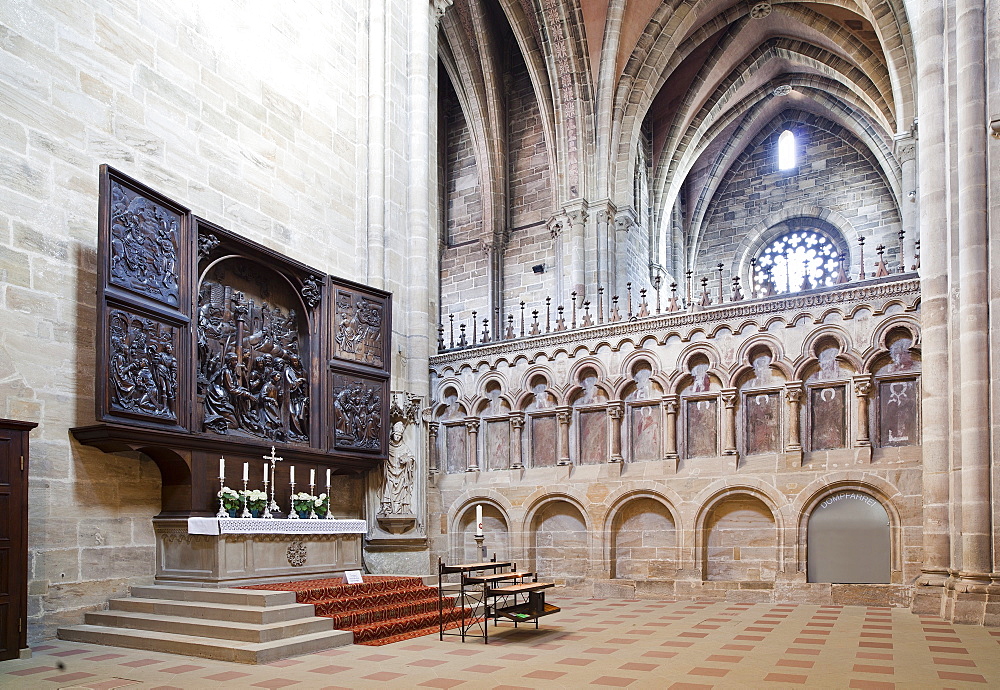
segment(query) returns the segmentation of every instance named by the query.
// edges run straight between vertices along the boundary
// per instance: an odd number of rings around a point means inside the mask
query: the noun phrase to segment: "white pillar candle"
[[[224,457],[220,457],[219,462],[219,478],[224,480],[225,474],[225,462]]]
[[[483,536],[482,513],[482,504],[476,506],[476,536]]]
[[[293,484],[295,483],[295,468],[294,466],[290,466],[290,483]]]
[[[331,469],[327,467],[326,472],[326,484],[328,491],[331,484]]]
[[[264,484],[267,484],[268,482],[269,471],[269,467],[267,463],[265,463],[263,467],[263,480]]]
[[[249,464],[248,462],[244,462],[243,467],[243,476],[242,478],[244,482],[248,481]]]
[[[310,484],[311,486],[315,484],[315,469],[311,467],[310,472]]]

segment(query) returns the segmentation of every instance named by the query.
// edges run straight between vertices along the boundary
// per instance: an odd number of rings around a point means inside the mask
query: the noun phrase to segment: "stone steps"
[[[223,621],[162,615],[150,616],[146,614],[126,611],[106,611],[86,614],[86,623],[98,626],[181,634],[225,640],[252,642],[270,642],[294,636],[324,632],[333,629],[332,620],[315,617],[304,618],[297,620],[266,624],[234,624],[229,621]]]
[[[245,590],[151,586],[133,588],[131,597],[109,601],[109,610],[85,614],[85,624],[58,629],[60,639],[252,664],[265,663],[292,656],[321,651],[353,642],[353,632],[334,629],[332,619],[315,617],[313,605],[295,603],[295,593]]]

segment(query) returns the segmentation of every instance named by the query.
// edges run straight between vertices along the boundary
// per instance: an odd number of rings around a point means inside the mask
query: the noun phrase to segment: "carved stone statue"
[[[416,461],[414,455],[406,444],[403,437],[405,427],[402,422],[395,422],[390,433],[389,457],[384,467],[384,481],[381,494],[379,515],[408,515],[412,513],[412,505],[413,485]]]

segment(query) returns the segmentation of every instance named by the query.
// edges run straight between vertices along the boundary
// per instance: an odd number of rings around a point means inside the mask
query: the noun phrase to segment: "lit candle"
[[[295,483],[295,468],[294,466],[290,466],[290,483],[293,484]]]
[[[328,490],[328,492],[331,484],[331,469],[327,467],[326,472],[326,485]]]
[[[268,484],[269,468],[268,464],[265,463],[263,467],[263,480],[264,484]]]
[[[315,469],[311,467],[310,472],[310,486],[311,486],[315,484]]]
[[[476,536],[483,536],[482,511],[482,504],[476,506]]]
[[[243,467],[243,476],[242,478],[244,482],[248,481],[249,464],[248,462],[244,462]]]
[[[224,457],[220,457],[219,462],[219,478],[224,480],[225,474],[225,462]]]

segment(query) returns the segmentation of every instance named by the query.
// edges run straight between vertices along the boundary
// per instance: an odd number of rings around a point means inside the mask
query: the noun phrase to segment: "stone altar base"
[[[216,535],[188,534],[188,518],[157,518],[153,520],[156,545],[155,583],[205,587],[225,587],[335,576],[347,570],[360,570],[362,566],[362,534],[222,534]]]

